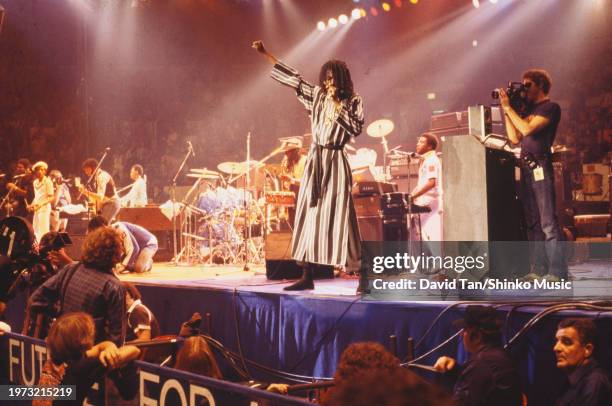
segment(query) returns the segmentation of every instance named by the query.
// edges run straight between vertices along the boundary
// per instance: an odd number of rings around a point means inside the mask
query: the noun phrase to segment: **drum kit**
[[[216,171],[205,168],[192,168],[186,176],[195,182],[182,201],[181,238],[181,250],[174,259],[174,263],[203,264],[221,264],[264,263],[264,238],[267,233],[280,227],[281,222],[287,221],[286,217],[272,214],[295,206],[296,200],[295,192],[280,190],[281,164],[265,163],[272,157],[286,150],[283,144],[261,160],[248,160],[241,162],[223,162],[217,165]]]
[[[267,233],[285,226],[291,227],[288,220],[288,210],[296,206],[296,195],[294,191],[283,190],[281,181],[283,173],[282,165],[266,162],[271,158],[292,148],[290,138],[279,138],[281,145],[259,161],[250,159],[250,137],[247,136],[247,160],[240,162],[222,162],[213,170],[206,168],[192,168],[186,176],[194,180],[193,185],[181,203],[182,215],[180,223],[181,251],[174,258],[175,263],[239,264],[260,263],[264,261],[264,240]],[[377,152],[369,147],[356,149],[349,144],[345,146],[350,165],[356,181],[363,179],[387,182],[386,163],[390,156],[406,156],[410,154],[399,151],[399,147],[389,150],[387,138],[394,128],[392,120],[382,119],[373,122],[367,128],[367,134],[371,137],[380,139],[383,147],[384,166],[376,166]]]

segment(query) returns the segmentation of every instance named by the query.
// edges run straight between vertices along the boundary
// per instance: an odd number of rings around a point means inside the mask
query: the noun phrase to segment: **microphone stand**
[[[173,239],[173,258],[172,262],[176,265],[178,265],[177,244],[177,237],[176,233],[177,229],[176,218],[176,182],[178,177],[182,171],[191,154],[195,155],[190,146],[177,171],[172,180],[171,192],[172,212]]]
[[[83,185],[86,190],[89,186],[94,177],[97,173],[108,154],[110,148],[106,148],[96,167],[85,183]],[[83,194],[84,193],[80,192],[76,200],[80,201],[83,195]],[[87,214],[88,212],[88,218],[90,218],[90,212],[88,209]]]
[[[251,229],[250,214],[249,210],[250,202],[247,201],[248,194],[250,191],[250,146],[251,132],[248,132],[247,136],[246,153],[247,157],[246,158],[247,163],[244,194],[244,204],[246,232],[246,236],[244,243],[245,257],[245,261],[243,269],[245,271],[249,271],[249,245],[251,237]]]

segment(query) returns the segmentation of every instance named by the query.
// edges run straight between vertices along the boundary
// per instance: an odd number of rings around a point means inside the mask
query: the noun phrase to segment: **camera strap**
[[[80,261],[73,264],[66,265],[71,268],[67,269],[62,282],[60,292],[60,304],[59,315],[63,315],[63,307],[66,293],[68,285],[76,272],[81,263]]]

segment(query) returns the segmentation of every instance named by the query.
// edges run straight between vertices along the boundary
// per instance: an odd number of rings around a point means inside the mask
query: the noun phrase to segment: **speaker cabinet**
[[[443,202],[443,241],[506,241],[521,240],[519,208],[519,203],[516,197],[514,160],[511,155],[503,151],[486,148],[474,137],[466,135],[464,136],[448,137],[442,141],[443,160],[442,181],[444,197]]]

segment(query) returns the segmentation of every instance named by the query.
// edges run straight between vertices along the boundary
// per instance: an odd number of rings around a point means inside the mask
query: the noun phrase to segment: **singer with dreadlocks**
[[[274,66],[271,73],[273,79],[295,90],[299,101],[304,105],[310,116],[312,137],[313,141],[308,154],[297,202],[292,244],[292,257],[303,266],[303,275],[299,281],[284,290],[302,290],[314,288],[312,273],[314,264],[354,267],[358,267],[360,258],[360,237],[356,214],[351,194],[352,174],[343,146],[361,133],[364,121],[363,116],[362,98],[353,90],[353,84],[346,63],[336,60],[330,60],[321,67],[318,85],[314,85],[302,79],[298,72],[280,61],[267,51],[261,41],[255,41],[252,47],[267,58]]]

